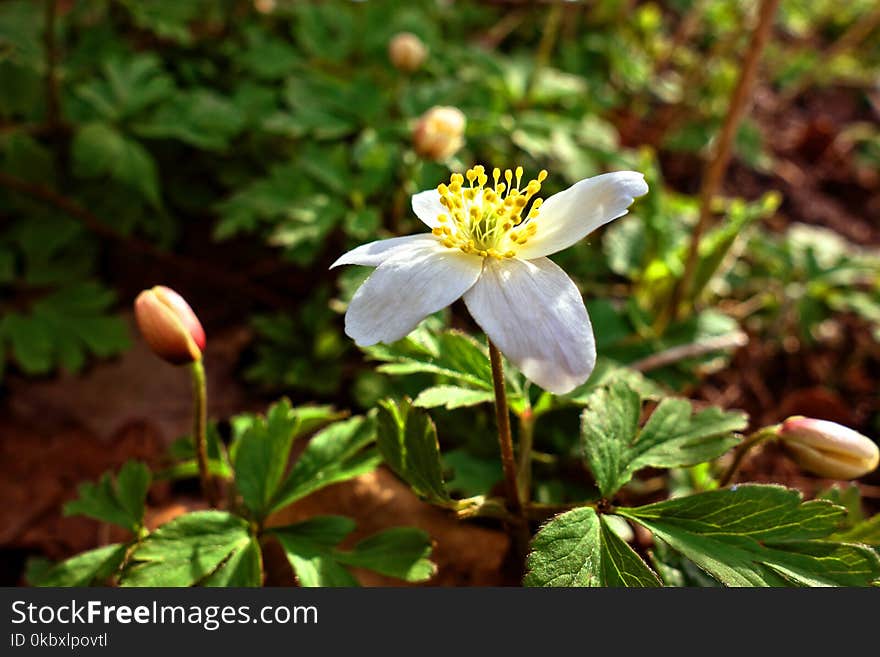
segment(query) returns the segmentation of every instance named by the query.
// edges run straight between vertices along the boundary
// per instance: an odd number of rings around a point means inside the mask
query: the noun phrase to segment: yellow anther
[[[542,183],[548,176],[548,174],[547,170],[541,170],[538,175],[537,179],[539,183]]]
[[[486,186],[489,180],[484,165],[476,165],[462,173],[453,173],[448,183],[438,185],[437,189],[442,206],[448,209],[448,214],[437,215],[437,225],[432,230],[444,246],[482,257],[505,258],[515,257],[517,245],[525,244],[537,231],[537,224],[531,221],[537,217],[543,200],[536,197],[541,188],[541,183],[547,176],[547,171],[541,171],[536,178],[522,186],[523,167],[502,170],[496,167],[492,171],[493,184]],[[498,247],[503,244],[508,250],[501,252]],[[470,186],[463,187],[466,179]],[[526,207],[529,213],[524,219]]]

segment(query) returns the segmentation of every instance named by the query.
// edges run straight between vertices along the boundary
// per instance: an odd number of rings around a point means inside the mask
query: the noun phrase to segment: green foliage
[[[431,541],[423,531],[412,528],[393,528],[373,535],[359,542],[350,550],[342,550],[338,546],[354,528],[354,522],[347,518],[338,516],[324,516],[315,518],[290,526],[272,529],[271,533],[281,544],[301,586],[307,587],[324,586],[358,586],[357,579],[349,572],[348,567],[362,568],[410,582],[425,581],[433,575],[437,567],[428,559],[431,551]]]
[[[283,482],[294,440],[339,417],[330,407],[308,407],[292,408],[289,401],[285,399],[270,407],[265,418],[247,417],[236,422],[240,434],[235,444],[234,455],[235,483],[246,507],[260,520],[273,511],[323,486],[355,476],[376,466],[370,453],[359,453],[372,439],[368,429],[360,430],[366,423],[360,418],[332,426],[314,437],[297,461],[287,480]]]
[[[414,402],[415,406],[430,408],[442,406],[449,410],[489,402],[494,399],[492,377],[487,347],[465,334],[454,330],[434,332],[424,325],[405,338],[391,345],[378,344],[364,349],[368,356],[375,360],[384,361],[376,370],[391,375],[429,374],[436,376],[436,384],[421,391]],[[511,368],[507,368],[509,402],[514,410],[521,409],[524,403],[521,377]]]
[[[648,466],[666,468],[693,465],[714,459],[726,452],[740,440],[734,433],[747,427],[747,419],[742,413],[724,412],[717,408],[709,408],[694,414],[689,400],[666,398],[657,406],[643,427],[639,428],[642,405],[642,397],[622,381],[605,388],[599,388],[588,397],[581,421],[582,444],[588,464],[603,496],[609,497],[627,483],[638,469]]]
[[[228,586],[260,586],[259,547],[247,521],[230,513],[219,511],[198,511],[183,515],[165,524],[150,534],[135,548],[129,565],[121,581],[122,586],[190,586],[198,584]]]
[[[399,402],[390,399],[380,402],[377,418],[377,434],[379,450],[385,463],[399,476],[407,482],[418,495],[433,503],[444,504],[451,501],[443,477],[439,446],[435,426],[428,414],[416,407],[407,398]]]
[[[54,565],[43,562],[30,562],[26,578],[31,586],[51,587],[84,587],[103,584],[116,573],[123,562],[128,546],[123,544],[112,544],[81,553],[65,561]]]
[[[642,525],[721,582],[730,586],[866,586],[880,576],[880,557],[867,547],[830,540],[844,517],[844,510],[828,502],[818,500],[803,502],[797,491],[775,486],[757,485],[742,485],[629,509],[617,509],[617,513]]]
[[[274,496],[269,511],[276,510],[326,486],[350,479],[373,470],[379,464],[379,455],[370,446],[376,439],[375,422],[370,418],[356,417],[331,425],[314,436],[293,466]]]
[[[610,529],[606,520],[589,507],[581,507],[556,517],[546,524],[534,538],[527,566],[528,572],[523,584],[530,586],[659,587],[660,581],[635,552]]]
[[[151,482],[151,473],[145,464],[137,461],[128,461],[120,470],[114,481],[109,473],[105,474],[97,484],[84,483],[79,486],[77,499],[67,503],[64,508],[65,515],[83,515],[120,526],[137,534],[143,526],[146,496]]]

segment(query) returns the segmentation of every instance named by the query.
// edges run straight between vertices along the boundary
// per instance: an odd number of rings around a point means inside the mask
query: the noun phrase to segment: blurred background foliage
[[[699,263],[683,314],[664,320],[699,210],[698,188],[703,164],[730,104],[759,4],[752,0],[590,0],[583,2],[458,2],[450,0],[304,2],[289,0],[4,0],[0,7],[0,368],[31,376],[81,370],[91,359],[119,355],[131,342],[121,314],[138,290],[161,280],[187,294],[213,327],[247,322],[254,336],[240,363],[241,376],[267,395],[281,392],[366,408],[397,385],[371,369],[341,331],[341,311],[366,270],[326,271],[338,254],[365,241],[422,230],[409,208],[409,196],[474,163],[550,170],[546,194],[606,170],[629,168],[646,172],[651,190],[631,215],[557,257],[585,292],[602,355],[629,364],[674,346],[737,335],[742,328],[771,341],[790,334],[808,344],[828,333],[828,322],[846,315],[880,338],[880,258],[875,244],[855,244],[826,228],[793,223],[778,214],[790,201],[773,190],[780,177],[767,132],[784,128],[785,116],[802,108],[804,91],[844,90],[858,107],[833,133],[844,136],[858,173],[875,186],[880,142],[877,118],[880,10],[874,0],[783,0],[762,65],[762,92],[780,124],[760,123],[752,113],[739,126],[734,147],[735,185],[712,207],[714,222],[699,244]],[[435,105],[458,107],[468,119],[464,147],[446,162],[423,161],[414,150],[411,136],[417,117]],[[656,379],[680,389],[727,361],[721,350],[651,371]],[[418,35],[430,53],[417,72],[399,72],[388,59],[388,41],[403,30]],[[468,319],[459,313],[437,321],[466,328]],[[479,461],[464,464],[477,477]]]

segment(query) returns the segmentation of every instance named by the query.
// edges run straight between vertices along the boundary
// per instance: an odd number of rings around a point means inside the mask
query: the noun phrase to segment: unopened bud
[[[389,59],[395,68],[403,72],[412,73],[418,70],[422,65],[427,56],[427,48],[419,37],[409,32],[397,33],[390,41],[388,48]]]
[[[154,353],[172,364],[184,364],[200,360],[206,344],[206,335],[197,317],[189,305],[179,294],[165,286],[156,286],[151,289],[142,291],[135,300],[135,318],[142,334]]]
[[[423,158],[438,161],[445,161],[457,152],[463,146],[463,139],[466,123],[466,117],[459,109],[452,107],[441,107],[437,106],[430,109],[419,118],[413,133],[413,142],[416,152]]]
[[[880,461],[880,449],[871,439],[849,428],[834,422],[798,416],[793,416],[783,422],[778,432],[778,436],[794,461],[804,469],[822,477],[846,480],[858,478],[874,470]]]

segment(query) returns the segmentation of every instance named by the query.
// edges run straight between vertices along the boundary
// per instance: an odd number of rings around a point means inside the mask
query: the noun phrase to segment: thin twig
[[[164,251],[146,241],[117,232],[94,214],[74,200],[60,194],[47,186],[30,182],[0,171],[0,186],[23,194],[57,208],[81,223],[89,230],[100,237],[122,244],[129,249],[165,263],[191,276],[213,284],[219,287],[238,289],[244,294],[273,308],[286,308],[289,304],[284,298],[267,289],[254,285],[230,272],[212,267],[202,262]]]
[[[700,191],[700,215],[692,234],[686,258],[684,272],[674,288],[666,314],[674,320],[680,317],[682,303],[689,295],[698,260],[699,245],[711,219],[711,203],[719,190],[730,159],[732,146],[739,125],[746,112],[756,78],[761,55],[771,34],[774,19],[780,0],[762,0],[759,11],[758,22],[750,40],[739,79],[733,92],[728,111],[716,143],[713,154],[705,170]]]
[[[679,345],[654,354],[630,364],[630,368],[642,372],[648,372],[680,361],[689,358],[698,357],[712,352],[738,348],[748,344],[748,335],[740,330],[732,333],[707,339],[689,344]]]

